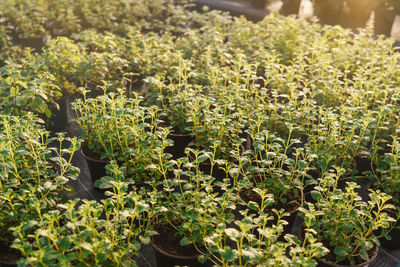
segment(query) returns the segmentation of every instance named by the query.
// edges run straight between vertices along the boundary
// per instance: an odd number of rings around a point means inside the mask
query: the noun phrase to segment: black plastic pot
[[[336,7],[331,7],[328,1],[315,1],[314,4],[314,13],[318,18],[320,23],[322,24],[331,25],[335,25],[339,24],[340,19],[341,15],[341,7],[335,6]]]
[[[390,250],[396,250],[400,249],[400,220],[397,220],[397,221],[394,226],[394,229],[389,232],[389,234],[391,238],[391,240],[387,240],[387,239],[383,237],[379,239],[381,247]],[[389,215],[394,218],[397,218],[396,214],[390,211],[388,211]]]
[[[0,260],[0,267],[17,267],[17,263],[8,262]]]
[[[197,256],[183,256],[173,255],[168,253],[164,251],[159,247],[152,240],[151,243],[153,249],[155,253],[155,257],[156,261],[158,267],[169,267],[180,266],[201,267],[211,267],[212,265],[208,262],[207,262],[203,264],[201,263],[197,260]]]
[[[171,139],[174,143],[174,145],[166,148],[165,151],[166,153],[170,153],[173,157],[175,159],[186,156],[185,155],[185,149],[193,139],[193,137],[188,134],[172,133],[168,134],[168,139]]]
[[[375,34],[378,35],[382,34],[388,37],[391,36],[391,32],[393,24],[395,19],[396,13],[397,12],[393,9],[388,8],[385,4],[381,4],[375,9],[375,13],[374,30]]]
[[[251,0],[251,6],[258,9],[264,9],[266,5],[266,0]]]
[[[2,243],[0,243],[0,254],[4,256],[8,255],[12,255],[9,253],[11,253],[15,252],[19,254],[19,252],[6,246]],[[13,262],[11,262],[0,259],[0,267],[16,267],[17,265],[17,263]],[[12,259],[8,259],[6,260],[10,260]],[[13,258],[12,260],[14,260]]]
[[[261,21],[265,16],[269,14],[269,12],[265,10],[262,10],[254,8],[250,8],[242,6],[236,5],[221,1],[209,0],[193,0],[195,5],[193,9],[198,11],[202,11],[203,6],[207,6],[212,9],[220,10],[229,12],[232,16],[244,16],[249,20],[257,22],[257,21]]]
[[[104,176],[106,176],[106,168],[105,168],[108,162],[105,160],[94,158],[89,156],[85,154],[84,149],[82,146],[81,150],[80,150],[82,155],[86,160],[87,161],[91,179],[93,183],[97,181],[99,179]]]
[[[177,233],[177,232],[171,225],[167,224],[160,223],[160,224],[155,225],[155,230],[159,233],[151,239],[151,244],[153,249],[155,253],[155,257],[156,261],[158,267],[188,266],[195,267],[206,267],[211,266],[211,262],[201,263],[197,260],[199,253],[194,246],[191,245],[183,247],[180,245],[180,241],[181,237]],[[174,255],[176,254],[182,254],[180,255]]]
[[[59,109],[53,108],[52,113],[51,121],[49,126],[49,130],[55,131],[62,130],[69,123],[70,119],[71,119],[69,115],[71,108],[71,99],[69,95],[64,95],[64,96],[56,101],[59,107]]]
[[[357,171],[358,169],[359,174],[361,174],[364,172],[368,171],[372,171],[372,167],[375,167],[375,164],[372,163],[371,159],[367,157],[357,156],[354,159],[356,166]]]
[[[287,0],[285,1],[284,1],[283,5],[280,11],[281,14],[286,16],[291,15],[298,15],[299,13],[300,8],[301,0]]]
[[[318,267],[368,267],[375,259],[377,257],[379,248],[376,246],[375,245],[374,253],[372,257],[366,262],[356,265],[343,265],[331,263],[319,258],[316,258],[316,259],[318,263]]]

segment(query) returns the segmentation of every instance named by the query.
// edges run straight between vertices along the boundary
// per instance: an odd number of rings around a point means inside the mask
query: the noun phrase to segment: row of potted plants
[[[68,181],[76,178],[80,170],[71,165],[72,154],[79,149],[79,141],[75,138],[68,138],[63,134],[59,134],[55,137],[51,137],[50,133],[37,124],[35,117],[31,114],[24,116],[1,115],[0,127],[1,131],[0,140],[0,159],[1,164],[0,183],[0,227],[1,231],[0,242],[0,263],[15,261],[21,254],[16,250],[11,248],[15,237],[11,228],[17,226],[22,222],[28,222],[33,225],[36,220],[43,218],[47,212],[66,200],[66,194],[71,190],[68,186]],[[30,227],[26,227],[26,233],[31,234]],[[70,143],[69,147],[61,146],[68,141]],[[54,147],[54,141],[59,145]]]
[[[354,36],[338,27],[321,27],[315,23],[272,15],[257,25],[241,18],[235,19],[215,13],[191,14],[200,27],[178,32],[176,28],[153,32],[144,32],[142,26],[124,26],[124,35],[90,30],[49,41],[41,53],[19,48],[20,54],[8,50],[0,78],[1,112],[22,117],[7,117],[19,120],[31,111],[53,121],[52,113],[59,104],[55,100],[66,94],[74,94],[77,99],[73,104],[82,133],[83,153],[106,170],[96,178],[91,169],[97,187],[106,193],[102,203],[69,201],[60,198],[70,160],[54,159],[57,168],[66,164],[64,172],[32,176],[41,184],[11,185],[30,209],[28,221],[6,219],[4,227],[8,234],[7,247],[11,244],[22,253],[20,264],[35,266],[57,265],[134,265],[141,246],[152,241],[157,251],[186,253],[198,264],[229,266],[233,265],[312,266],[325,261],[352,265],[370,261],[383,238],[394,234],[399,215],[397,199],[399,111],[398,92],[398,53],[391,48],[390,40],[372,40],[371,28]],[[32,136],[32,149],[22,155],[48,155],[36,147],[38,138],[47,144],[51,139]],[[47,156],[31,168],[51,170]],[[365,180],[371,181],[369,196],[355,184]],[[21,167],[17,173],[31,182],[30,172]],[[71,150],[58,150],[58,156],[76,150],[79,142],[74,140]],[[303,232],[296,233],[291,230],[301,217]],[[8,163],[3,167],[5,182],[11,172]],[[164,247],[166,238],[171,238],[176,248]],[[29,127],[25,125],[15,132],[23,137]],[[16,161],[8,147],[2,155],[12,155],[5,162]],[[52,191],[42,199],[42,187]],[[2,137],[1,142],[8,146],[10,137]],[[37,118],[30,114],[29,123],[33,125]],[[0,195],[7,202],[9,190]],[[20,142],[10,150],[19,151]],[[37,204],[50,202],[38,210]],[[31,162],[28,156],[20,162]]]
[[[223,144],[214,139],[213,145],[207,147],[212,151],[200,151],[191,150],[187,151],[187,160],[196,162],[198,170],[194,173],[182,175],[184,179],[177,177],[171,180],[171,173],[180,173],[181,169],[170,168],[175,164],[183,167],[186,159],[182,158],[177,161],[167,161],[171,156],[162,152],[170,142],[158,146],[162,149],[153,149],[153,161],[145,169],[154,171],[148,177],[156,180],[147,181],[147,185],[158,191],[173,192],[174,182],[178,182],[181,189],[188,185],[191,190],[193,185],[199,186],[203,181],[193,180],[197,173],[204,175],[208,178],[200,193],[214,194],[221,195],[224,189],[233,188],[241,198],[251,202],[252,207],[259,202],[259,194],[252,193],[254,186],[260,190],[266,190],[280,207],[284,207],[293,212],[300,206],[317,205],[304,201],[307,187],[318,184],[311,192],[312,198],[319,200],[316,196],[325,191],[329,193],[326,198],[334,193],[341,196],[343,202],[348,198],[351,204],[355,198],[357,206],[361,209],[365,206],[356,192],[356,186],[352,183],[348,186],[341,190],[337,186],[339,177],[344,179],[353,166],[349,165],[342,165],[348,169],[341,170],[333,184],[327,186],[325,180],[332,176],[332,166],[318,152],[322,149],[316,149],[312,146],[318,141],[314,139],[309,143],[301,144],[305,147],[295,146],[302,143],[299,139],[291,138],[295,128],[287,123],[288,132],[287,140],[280,138],[276,134],[265,129],[261,131],[264,120],[259,120],[258,124],[253,122],[253,128],[246,130],[252,140],[252,149],[244,151],[239,148],[244,140],[237,141],[237,149],[228,142]],[[104,122],[111,124],[117,132],[126,128],[122,113],[140,114],[144,108],[139,106],[133,107],[135,112],[129,111],[132,107],[129,103],[133,101],[121,95],[117,97],[112,93],[85,102],[77,101],[78,119],[85,134],[92,128],[100,129]],[[369,230],[374,231],[380,227],[389,229],[395,220],[383,211],[395,208],[387,203],[390,197],[375,191],[370,204],[379,206],[382,210],[382,214],[368,215],[370,220],[363,223],[370,223]],[[98,139],[112,141],[106,137],[113,137],[115,146],[107,144],[110,159],[118,155],[120,150],[118,138],[125,140],[123,132],[113,135],[106,133],[110,127],[103,127],[106,131],[95,131],[95,136],[105,135]],[[355,254],[341,252],[337,261],[346,260],[350,263],[354,263],[357,256],[366,260],[365,251],[359,253],[357,249]],[[221,145],[227,145],[232,149],[230,158],[224,158],[216,152]],[[159,121],[152,119],[146,130],[148,134],[160,135],[151,132],[159,125]],[[106,188],[110,177],[104,177],[97,183],[102,189]],[[368,245],[374,243],[379,244],[375,236],[368,233],[366,237]],[[132,183],[137,185],[136,181],[140,174],[137,170],[127,174],[132,176]],[[351,145],[360,145],[361,141],[354,141],[354,135],[350,143],[344,146],[352,153]],[[213,170],[222,169],[225,174],[221,177],[216,176]],[[371,220],[383,220],[373,230]],[[157,181],[164,183],[164,190],[157,189]],[[115,106],[123,107],[124,111],[115,112]],[[201,168],[203,163],[208,163],[208,170]],[[348,218],[340,222],[336,222],[340,225],[348,222]],[[103,109],[95,108],[103,102]],[[121,164],[126,167],[124,160],[120,158]],[[337,204],[334,197],[330,203]],[[177,208],[179,204],[174,202],[173,207]],[[353,215],[356,221],[359,213]],[[196,132],[192,131],[191,135],[196,136]],[[192,145],[197,143],[194,137]],[[150,148],[149,143],[142,143]],[[317,176],[312,172],[317,169]],[[168,129],[160,132],[168,133]],[[241,188],[251,188],[242,191]],[[158,117],[153,114],[150,118]],[[179,210],[178,214],[185,213]],[[206,199],[202,194],[201,199]],[[183,207],[188,207],[187,202]],[[367,252],[372,247],[367,247]],[[243,177],[247,178],[244,183]],[[325,215],[322,211],[320,216]],[[344,256],[349,254],[348,259]],[[304,214],[309,210],[305,209]]]
[[[24,108],[50,116],[51,110],[56,109],[57,105],[44,106],[43,101],[54,101],[64,95],[71,94],[79,96],[79,87],[89,88],[94,95],[102,92],[97,89],[104,79],[116,87],[126,86],[128,91],[139,86],[157,95],[165,84],[174,84],[167,91],[163,89],[162,93],[174,94],[185,84],[185,89],[202,85],[202,91],[206,91],[210,88],[219,88],[213,91],[241,90],[241,86],[250,87],[265,86],[266,92],[272,87],[278,94],[294,96],[300,90],[305,95],[307,90],[311,90],[312,97],[318,100],[318,104],[334,103],[348,97],[347,92],[353,88],[364,88],[368,93],[372,87],[377,94],[383,78],[397,75],[396,68],[387,68],[395,65],[397,59],[388,41],[378,40],[379,46],[371,38],[371,33],[367,31],[362,32],[354,39],[349,33],[337,28],[322,28],[315,23],[272,15],[259,24],[255,24],[242,19],[233,20],[227,16],[221,15],[208,20],[206,25],[200,29],[188,29],[184,34],[177,36],[172,32],[167,30],[161,34],[152,32],[142,33],[139,27],[131,26],[127,28],[127,34],[123,36],[107,33],[98,33],[92,30],[73,35],[71,39],[64,37],[50,41],[40,54],[21,49],[13,56],[8,55],[10,62],[3,67],[1,80],[13,75],[25,84],[34,86],[36,80],[45,79],[49,83],[37,93],[20,86],[15,90],[4,90],[3,97],[28,99],[35,104],[24,105],[24,100],[20,101]],[[377,76],[365,83],[358,78],[367,73]],[[390,63],[384,67],[380,59],[390,53]],[[359,93],[350,95],[356,106],[359,98]],[[332,86],[333,90],[322,90],[318,94],[314,88],[328,88]],[[368,59],[362,56],[368,52],[374,55]],[[374,101],[376,95],[372,94],[367,99]],[[386,72],[373,71],[378,67]],[[206,15],[201,19],[206,20],[212,15]],[[349,78],[353,83],[341,81]],[[297,72],[298,67],[307,71]],[[320,68],[309,68],[317,64]],[[12,84],[6,84],[5,88],[10,88]],[[249,97],[256,97],[249,92]],[[319,46],[324,42],[327,46]],[[307,81],[306,85],[299,81]],[[16,97],[11,97],[11,91]],[[16,102],[11,101],[8,106]]]

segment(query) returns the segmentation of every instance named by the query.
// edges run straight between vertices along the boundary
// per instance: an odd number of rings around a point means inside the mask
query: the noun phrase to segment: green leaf
[[[209,158],[205,155],[200,155],[197,159],[199,163],[201,163],[207,160]]]
[[[235,259],[235,255],[234,251],[230,248],[229,247],[219,251],[220,256],[225,260],[229,262],[234,260]]]
[[[339,256],[340,257],[344,257],[348,254],[347,253],[344,247],[343,246],[339,246],[335,248],[334,251],[335,255]]]
[[[359,254],[360,256],[364,261],[368,261],[369,258],[367,253],[364,249],[360,249]]]
[[[17,79],[16,84],[17,84],[21,86],[26,89],[28,88],[28,86],[25,82],[18,80]]]
[[[42,99],[37,97],[36,99],[35,97],[32,103],[32,107],[37,111],[41,113],[44,113],[46,111],[47,107],[46,103]]]
[[[301,160],[298,162],[298,166],[300,170],[303,170],[307,168],[307,163],[305,161]]]
[[[180,245],[182,246],[186,246],[191,244],[193,243],[191,239],[187,237],[183,237],[180,241]]]
[[[107,258],[105,254],[101,253],[96,255],[96,257],[99,264],[100,262],[100,264],[104,262],[105,262],[105,261]]]
[[[49,118],[51,117],[52,113],[50,109],[48,108],[46,108],[45,113],[46,117]]]
[[[226,232],[227,236],[233,240],[239,240],[241,237],[241,233],[237,230],[233,228],[228,228],[226,229],[225,230],[225,234]]]
[[[71,245],[71,243],[69,237],[63,237],[58,240],[58,245],[60,249],[65,251],[69,249]]]
[[[13,81],[12,77],[7,77],[5,80],[5,82],[8,84],[6,85],[10,85],[14,82]]]
[[[18,88],[14,87],[11,87],[10,90],[10,95],[12,96],[16,96],[19,92]]]
[[[208,255],[201,255],[199,256],[198,257],[198,261],[202,264],[204,264],[208,259]]]
[[[142,243],[146,245],[150,243],[150,237],[147,236],[145,237],[141,235],[140,234],[139,238]]]

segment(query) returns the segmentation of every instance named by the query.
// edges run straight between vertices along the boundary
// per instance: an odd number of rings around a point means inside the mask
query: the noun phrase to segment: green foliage
[[[335,263],[347,262],[353,265],[368,261],[369,252],[380,244],[374,233],[375,230],[388,228],[395,221],[386,211],[395,207],[387,202],[392,198],[381,191],[372,191],[369,195],[370,200],[367,202],[363,201],[356,191],[358,187],[354,182],[347,182],[346,187],[342,190],[337,187],[338,180],[343,170],[338,169],[336,173],[329,173],[320,180],[320,185],[316,187],[312,194],[316,204],[308,203],[306,207],[300,209],[301,215],[304,219],[303,227],[312,229],[315,234],[316,239],[323,243],[330,251],[334,255]]]
[[[0,97],[1,95],[0,109],[4,115],[5,114],[22,115],[27,112],[33,112],[48,118],[51,116],[51,104],[55,105],[55,100],[62,95],[58,86],[53,83],[55,79],[53,75],[47,72],[33,73],[29,70],[18,64],[12,64],[10,63],[0,69]]]
[[[23,258],[18,262],[22,265],[41,266],[63,265],[68,266],[81,266],[87,265],[94,266],[137,266],[134,257],[138,257],[140,248],[145,244],[149,244],[150,238],[154,233],[149,230],[149,224],[154,210],[151,197],[133,192],[127,192],[127,184],[120,180],[113,183],[114,192],[110,193],[110,197],[100,203],[85,200],[80,205],[78,199],[72,200],[64,204],[59,204],[56,209],[48,212],[39,219],[24,222],[14,228],[16,238],[13,247],[21,251]],[[118,166],[114,166],[114,173],[118,173]]]
[[[111,266],[135,265],[133,258],[142,245],[148,243],[157,223],[167,223],[176,230],[182,246],[195,246],[199,253],[199,261],[210,261],[219,266],[315,266],[315,257],[324,257],[329,251],[340,262],[357,263],[368,258],[368,253],[378,243],[375,233],[381,231],[385,237],[394,224],[385,211],[395,208],[388,203],[398,198],[400,101],[400,54],[392,48],[392,39],[373,38],[370,27],[355,34],[338,27],[323,27],[315,22],[272,14],[258,24],[215,11],[200,13],[183,9],[186,1],[159,0],[75,1],[4,0],[0,4],[0,110],[2,120],[0,138],[0,226],[7,234],[1,237],[23,253],[20,265]],[[48,133],[33,124],[39,119],[28,112],[47,118],[57,105],[55,101],[66,93],[77,97],[73,105],[82,134],[90,149],[108,162],[107,175],[96,182],[96,186],[108,190],[102,203],[69,201],[66,205],[61,193],[66,182],[76,174],[69,160],[80,143],[74,138],[70,149],[50,149]],[[283,233],[288,214],[287,210],[275,209],[271,205],[283,206],[294,199],[300,205],[305,227],[303,239]],[[173,143],[167,138],[170,132],[190,134],[194,138],[186,152],[186,157],[174,160],[164,150]],[[380,191],[371,191],[369,203],[362,201],[356,192],[357,187],[353,182],[338,190],[342,178],[356,179],[360,176],[371,178]],[[18,47],[12,42],[49,39],[41,51]],[[238,196],[241,190],[251,188],[260,200],[245,202]],[[360,156],[370,161],[367,171],[361,172],[357,160]],[[311,194],[315,201],[311,204],[304,199],[306,188],[317,184]],[[48,164],[52,160],[62,170],[56,173]]]
[[[20,38],[40,38],[50,34],[52,36],[67,35],[89,28],[95,28],[101,31],[110,30],[116,32],[123,33],[126,26],[137,24],[146,29],[160,29],[163,21],[168,18],[174,26],[184,25],[180,23],[176,25],[173,22],[182,16],[183,6],[176,5],[172,0],[143,1],[121,0],[111,2],[94,0],[85,1],[66,0],[62,1],[50,0],[52,1],[29,0],[18,1],[10,0],[1,1],[0,9],[6,20],[1,22],[12,30],[14,35]],[[187,1],[179,1],[184,4]]]
[[[246,266],[250,265],[271,266],[316,266],[316,261],[312,258],[324,256],[328,252],[322,245],[322,243],[316,241],[312,234],[307,235],[307,242],[301,242],[296,236],[284,233],[284,227],[288,222],[284,220],[289,214],[283,210],[272,209],[269,207],[273,202],[272,195],[267,194],[265,190],[256,190],[262,197],[262,204],[256,214],[250,212],[248,206],[238,211],[243,217],[234,221],[234,224],[225,222],[218,224],[215,230],[205,238],[205,242],[207,249],[216,259],[218,266]]]
[[[82,130],[82,137],[87,144],[89,149],[98,155],[101,159],[116,160],[123,163],[127,168],[129,175],[135,174],[137,180],[145,179],[147,166],[158,160],[164,161],[166,157],[162,152],[169,144],[166,138],[169,132],[167,128],[160,128],[159,112],[158,108],[154,106],[150,107],[141,107],[142,97],[136,93],[132,98],[128,98],[120,91],[117,93],[110,93],[94,98],[87,99],[84,94],[84,100],[79,99],[74,102],[73,106],[78,116],[77,121]],[[106,90],[106,84],[103,90]]]
[[[79,175],[79,170],[71,164],[73,153],[80,147],[77,139],[66,138],[63,133],[54,138],[49,138],[49,133],[36,124],[34,118],[31,114],[23,117],[17,117],[4,115],[0,116],[0,210],[0,229],[1,233],[0,242],[11,245],[13,239],[10,227],[16,226],[22,222],[42,219],[46,212],[55,208],[56,204],[64,200],[64,195],[68,190],[67,182],[71,179],[75,179]],[[72,143],[67,149],[61,147],[64,140]],[[50,143],[56,141],[60,143],[60,147],[51,147]]]

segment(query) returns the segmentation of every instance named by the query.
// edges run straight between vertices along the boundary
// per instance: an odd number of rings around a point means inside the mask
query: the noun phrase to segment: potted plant
[[[12,227],[16,226],[23,222],[33,221],[42,217],[45,212],[55,208],[56,204],[65,201],[65,192],[70,191],[67,184],[70,179],[74,179],[79,175],[79,170],[71,165],[72,156],[79,146],[77,138],[66,138],[63,133],[54,138],[49,138],[49,133],[35,123],[35,117],[31,114],[19,117],[0,115],[0,161],[2,162],[0,180],[0,226],[2,234],[0,238],[1,253],[0,260],[9,259],[16,261],[21,255],[11,248],[14,239]],[[52,147],[48,144],[54,141],[60,142],[60,147]],[[61,148],[63,141],[71,142],[70,147]]]
[[[378,165],[373,173],[375,179],[371,181],[370,188],[384,192],[392,197],[390,203],[394,205],[394,208],[386,211],[396,220],[389,229],[382,229],[382,237],[380,240],[382,247],[390,249],[395,249],[399,248],[398,237],[400,236],[399,221],[400,214],[399,191],[400,173],[398,168],[400,160],[400,145],[397,136],[393,135],[392,138],[392,142],[389,146],[390,150],[383,155],[379,157]]]
[[[316,181],[309,174],[312,169],[312,159],[316,156],[311,153],[308,153],[304,148],[296,147],[300,140],[292,137],[294,129],[293,125],[287,124],[289,132],[286,140],[278,136],[274,133],[268,130],[262,128],[260,124],[256,124],[248,130],[249,135],[252,141],[252,149],[244,153],[243,156],[246,160],[246,165],[238,167],[243,176],[247,182],[243,187],[239,193],[243,200],[247,202],[251,201],[259,203],[260,197],[256,190],[265,190],[271,194],[275,200],[274,207],[278,210],[283,209],[291,215],[287,220],[289,223],[285,229],[290,232],[298,208],[303,205],[305,198],[305,187]]]
[[[392,36],[391,35],[391,32],[395,18],[396,14],[398,14],[400,10],[400,5],[398,1],[392,0],[379,0],[375,5],[375,13],[374,30],[376,35],[382,34],[388,37]]]
[[[141,106],[142,97],[137,93],[133,97],[128,99],[121,90],[117,93],[112,92],[95,98],[86,99],[86,91],[83,90],[84,100],[78,99],[72,104],[77,114],[77,122],[80,126],[84,142],[81,150],[88,160],[93,182],[105,175],[105,167],[107,161],[114,160],[127,166],[128,174],[139,182],[146,179],[145,167],[152,163],[156,148],[160,147],[164,148],[170,144],[166,138],[168,134],[168,129],[159,127],[158,108],[154,106],[146,107]]]
[[[319,185],[311,193],[316,203],[308,203],[303,207],[300,208],[300,216],[304,219],[303,227],[311,230],[305,231],[314,233],[317,240],[321,242],[329,249],[330,253],[324,257],[316,259],[324,266],[367,266],[376,257],[379,244],[377,236],[375,236],[374,231],[381,229],[389,228],[394,219],[385,211],[393,207],[388,201],[391,197],[379,191],[370,191],[369,195],[370,199],[368,202],[364,202],[355,190],[358,186],[353,182],[348,182],[347,187],[343,190],[337,188],[338,180],[344,169],[337,169],[335,173],[330,172],[321,179]]]
[[[184,151],[194,139],[192,134],[189,128],[191,124],[189,120],[189,116],[191,108],[192,99],[195,92],[189,89],[180,90],[180,84],[174,84],[166,85],[154,77],[152,80],[153,85],[152,86],[157,88],[157,92],[153,92],[157,94],[157,105],[163,110],[163,119],[166,126],[172,128],[168,138],[173,141],[173,145],[166,149],[171,155],[176,159],[185,155]],[[152,90],[156,90],[154,87]]]
[[[23,256],[19,264],[32,266],[55,265],[135,266],[142,246],[150,242],[150,237],[155,233],[150,230],[154,213],[157,208],[153,205],[155,201],[155,194],[146,191],[136,192],[127,192],[129,180],[124,179],[121,168],[113,161],[111,167],[112,182],[110,182],[112,188],[108,198],[99,203],[95,201],[82,200],[81,204],[79,199],[71,200],[66,203],[60,204],[54,210],[50,210],[34,220],[24,222],[14,227],[16,239],[12,247],[19,250]]]
[[[53,114],[51,108],[55,103],[54,98],[58,98],[61,94],[60,88],[54,84],[54,77],[50,72],[35,73],[28,67],[16,63],[10,62],[0,69],[0,94],[3,100],[0,105],[0,109],[3,113],[17,115],[22,115],[28,112],[32,112],[39,116],[44,120],[49,120]]]
[[[192,161],[188,156],[177,160],[169,161],[163,168],[162,165],[149,166],[149,167],[158,169],[160,173],[164,173],[164,179],[162,182],[163,189],[159,190],[160,196],[160,201],[158,204],[160,208],[155,222],[154,229],[159,234],[152,238],[152,245],[156,253],[156,258],[159,266],[189,265],[192,266],[210,266],[214,260],[207,251],[204,245],[204,238],[215,230],[218,224],[223,221],[228,223],[233,220],[233,210],[235,203],[236,196],[230,193],[229,187],[223,187],[224,193],[220,194],[215,191],[215,180],[210,176],[203,173],[200,169],[199,163],[206,158],[198,157]]]
[[[313,257],[321,257],[327,253],[327,249],[323,247],[321,242],[317,242],[312,233],[307,233],[306,238],[307,242],[301,242],[295,235],[289,234],[285,234],[284,228],[287,223],[286,219],[289,214],[282,209],[278,210],[273,208],[274,198],[265,190],[260,189],[256,191],[260,197],[260,201],[255,214],[250,212],[252,206],[254,207],[255,203],[248,203],[245,207],[238,210],[242,216],[235,219],[233,223],[221,222],[217,227],[215,231],[205,238],[205,244],[207,249],[216,260],[219,266],[304,266],[316,266],[317,263]]]

